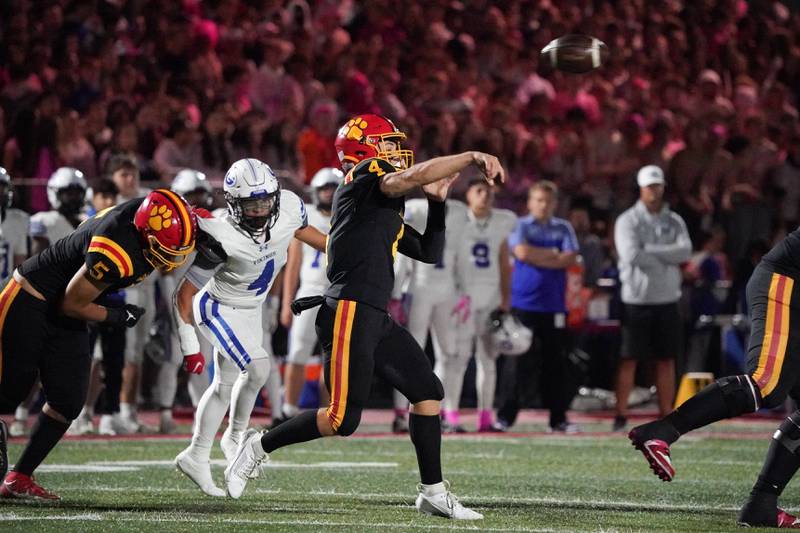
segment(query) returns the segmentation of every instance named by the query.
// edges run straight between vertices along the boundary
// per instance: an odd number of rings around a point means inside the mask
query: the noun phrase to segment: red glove
[[[183,368],[188,372],[194,374],[200,374],[204,371],[205,365],[205,361],[204,357],[202,353],[199,352],[194,354],[188,355],[183,356]]]
[[[206,209],[201,207],[192,207],[192,209],[195,215],[200,218],[213,218],[212,214]]]

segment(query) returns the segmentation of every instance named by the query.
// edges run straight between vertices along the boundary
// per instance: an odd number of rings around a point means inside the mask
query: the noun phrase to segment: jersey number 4
[[[274,274],[274,259],[270,259],[266,264],[262,272],[258,278],[248,286],[248,290],[256,290],[256,295],[260,295],[267,291]]]

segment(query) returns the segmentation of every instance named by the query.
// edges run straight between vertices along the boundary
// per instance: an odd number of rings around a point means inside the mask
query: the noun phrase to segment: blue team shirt
[[[553,269],[538,267],[515,259],[511,287],[512,307],[526,311],[555,313],[566,312],[565,298],[566,284],[566,271],[562,269]],[[525,244],[538,247],[557,248],[561,251],[578,251],[579,247],[573,228],[567,220],[553,217],[545,223],[536,222],[531,215],[518,219],[516,228],[508,238],[509,249],[513,249],[516,245]]]

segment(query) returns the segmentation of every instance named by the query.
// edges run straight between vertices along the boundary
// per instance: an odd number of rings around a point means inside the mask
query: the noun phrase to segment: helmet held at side
[[[533,338],[533,332],[521,323],[517,317],[511,314],[498,309],[492,312],[488,318],[487,327],[490,336],[490,340],[495,353],[514,356],[523,354],[530,348]]]
[[[385,117],[373,114],[364,114],[352,118],[339,129],[335,143],[336,151],[343,168],[357,164],[361,161],[373,157],[379,157],[387,160],[399,170],[412,166],[414,161],[413,150],[402,148],[402,142],[406,140],[406,135],[396,127],[392,121]]]
[[[134,215],[134,225],[142,235],[145,257],[155,269],[166,272],[182,265],[194,249],[197,230],[197,226],[195,214],[184,199],[174,192],[166,189],[157,189],[147,195]]]
[[[234,162],[225,175],[223,183],[224,196],[228,206],[228,211],[234,222],[254,237],[260,236],[273,227],[279,216],[280,204],[280,185],[273,171],[266,163],[254,158],[246,158]]]

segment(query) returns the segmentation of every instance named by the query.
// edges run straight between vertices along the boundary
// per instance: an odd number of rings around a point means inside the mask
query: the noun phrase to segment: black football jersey
[[[100,212],[83,223],[70,235],[57,241],[40,253],[26,260],[19,268],[19,272],[49,301],[62,296],[69,282],[82,265],[86,264],[90,276],[99,282],[110,285],[106,292],[137,284],[153,271],[153,267],[144,257],[140,234],[133,224],[134,215],[144,198],[137,198]]]
[[[376,157],[362,161],[351,170],[337,189],[333,199],[331,227],[327,242],[327,275],[331,284],[325,294],[332,298],[353,300],[384,309],[388,303],[394,283],[393,261],[404,231],[403,216],[405,202],[403,197],[391,198],[380,191],[380,177],[397,170],[387,161]]]
[[[797,228],[778,243],[766,254],[762,257],[762,262],[770,271],[789,276],[796,279],[800,278],[800,228]]]

